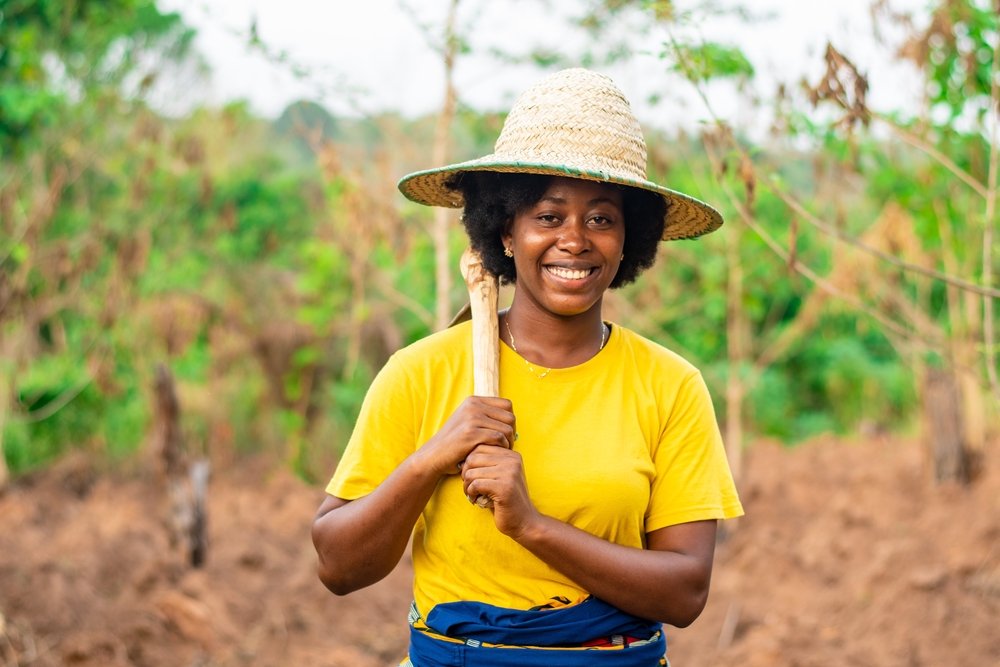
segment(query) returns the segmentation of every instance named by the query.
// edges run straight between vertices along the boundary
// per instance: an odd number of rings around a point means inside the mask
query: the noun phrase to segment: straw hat
[[[667,207],[663,240],[693,238],[713,231],[722,225],[722,217],[714,208],[694,198],[653,183],[646,178],[646,148],[641,129],[626,98],[608,76],[575,67],[552,74],[525,91],[517,100],[507,117],[492,154],[478,159],[406,175],[397,186],[407,198],[421,204],[457,208],[464,206],[461,193],[450,188],[445,184],[458,173],[474,171],[507,172],[565,176],[630,186],[654,192],[664,197]]]

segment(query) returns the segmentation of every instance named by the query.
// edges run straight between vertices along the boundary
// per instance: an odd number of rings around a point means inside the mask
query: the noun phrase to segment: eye
[[[557,225],[559,222],[559,218],[553,214],[544,213],[537,216],[537,220],[546,225]]]
[[[600,215],[596,215],[590,218],[590,224],[599,227],[605,227],[610,226],[614,224],[613,220],[607,217]]]

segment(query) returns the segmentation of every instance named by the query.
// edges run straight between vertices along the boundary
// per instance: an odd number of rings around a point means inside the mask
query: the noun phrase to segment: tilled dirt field
[[[152,478],[142,474],[100,473],[77,456],[18,482],[0,498],[0,665],[219,666],[253,665],[380,666],[395,664],[405,652],[410,569],[406,560],[380,584],[341,599],[326,592],[317,579],[308,526],[323,493],[257,459],[216,471],[210,489],[208,562],[203,569],[191,570],[168,544],[162,497]],[[1000,459],[988,451],[985,475],[970,489],[931,486],[918,448],[910,443],[877,439],[857,444],[828,440],[788,450],[761,443],[752,448],[742,495],[748,514],[718,548],[711,600],[702,617],[689,629],[668,631],[672,667],[741,666],[990,666],[1000,664]]]

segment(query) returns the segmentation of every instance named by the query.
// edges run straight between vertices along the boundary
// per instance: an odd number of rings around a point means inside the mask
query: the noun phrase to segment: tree
[[[103,295],[92,293],[94,272],[111,278],[105,285],[114,290],[123,287],[135,265],[139,244],[111,220],[92,228],[71,213],[90,206],[99,215],[100,203],[80,199],[89,187],[103,188],[107,195],[107,166],[87,142],[94,136],[121,138],[112,123],[116,111],[150,86],[157,75],[151,54],[168,62],[186,54],[192,35],[174,14],[162,14],[151,0],[84,0],[77,2],[10,0],[2,9],[3,47],[0,51],[0,152],[5,156],[0,171],[0,354],[0,424],[9,427],[12,402],[26,407],[28,419],[43,419],[86,391],[109,361],[106,350],[94,340],[70,340],[71,321],[78,317],[107,317],[116,298],[105,300],[103,309],[96,306]],[[27,395],[14,378],[24,378],[25,364],[42,350],[69,345],[86,347],[90,364],[64,373],[53,367],[56,392]],[[6,429],[0,429],[0,461],[5,461],[3,437]]]
[[[997,392],[994,301],[1000,293],[993,285],[997,178],[997,55],[998,15],[981,1],[949,0],[933,7],[927,29],[913,29],[901,52],[923,72],[926,105],[920,114],[872,109],[867,101],[868,81],[855,64],[831,45],[825,50],[826,73],[806,90],[811,102],[837,108],[840,115],[829,124],[813,121],[804,111],[786,117],[792,132],[818,140],[825,167],[846,176],[859,176],[866,187],[850,192],[806,194],[775,176],[756,185],[784,203],[793,222],[787,245],[779,243],[753,216],[750,196],[733,202],[742,219],[779,255],[821,290],[875,321],[903,359],[909,362],[920,379],[929,439],[935,443],[936,478],[967,481],[974,476],[986,436],[988,391]],[[831,246],[831,264],[825,275],[802,260],[803,230],[804,226]],[[762,161],[747,147],[730,140],[726,149],[757,165]],[[889,130],[896,141],[888,141],[871,130],[874,125]],[[824,301],[815,290],[810,298],[813,307]],[[834,210],[835,221],[825,220],[823,210]]]
[[[663,42],[662,62],[692,84],[714,119],[702,136],[716,184],[688,180],[671,164],[671,182],[695,183],[689,191],[727,202],[729,224],[722,233],[727,247],[714,249],[725,261],[727,387],[725,407],[728,445],[738,470],[744,397],[755,402],[749,418],[759,420],[764,408],[749,388],[764,385],[771,404],[786,402],[784,420],[809,404],[810,393],[797,357],[822,355],[820,365],[810,364],[803,369],[823,383],[820,392],[848,399],[815,404],[827,413],[858,399],[843,390],[845,377],[882,379],[896,386],[903,371],[885,375],[889,352],[913,369],[942,364],[955,388],[940,395],[960,396],[961,440],[973,451],[956,470],[971,470],[985,432],[983,386],[996,386],[995,328],[992,245],[996,194],[996,58],[997,12],[982,1],[944,1],[933,9],[928,29],[914,32],[904,51],[924,70],[928,107],[920,118],[905,117],[901,109],[879,114],[867,107],[867,81],[848,59],[832,47],[826,52],[827,75],[811,88],[812,104],[836,104],[843,114],[829,125],[810,116],[785,89],[778,92],[776,124],[798,140],[812,140],[814,155],[776,139],[769,143],[753,142],[713,112],[709,89],[715,79],[752,74],[752,68],[737,48],[713,42],[687,27],[700,24],[716,10],[706,4],[682,10],[673,2],[638,3],[593,1],[579,24],[613,42],[614,28],[639,15],[645,17],[644,29],[629,34]],[[704,300],[720,286],[711,272],[715,262],[700,249],[717,243],[712,236],[696,251],[692,275]],[[688,324],[662,318],[662,332],[685,344],[695,358],[711,348],[687,336]],[[875,406],[897,403],[897,389],[882,397],[864,380],[852,393]],[[874,121],[889,127],[902,142],[888,142],[867,129]],[[634,47],[605,49],[603,62],[631,55]],[[783,373],[786,390],[774,386],[775,371]],[[834,353],[852,365],[833,365]],[[763,248],[773,254],[769,263],[758,254]],[[716,303],[709,302],[704,313],[719,312]],[[823,331],[824,338],[807,338],[813,331]],[[910,233],[906,220],[913,219],[916,234]],[[949,220],[972,220],[968,227]],[[681,163],[696,164],[688,153]],[[833,345],[820,342],[831,334]],[[734,8],[747,21],[750,14]]]
[[[467,50],[456,25],[459,4],[460,0],[449,0],[446,18],[440,36],[433,34],[431,27],[419,21],[417,12],[406,4],[402,5],[422,30],[429,45],[441,58],[445,82],[441,109],[437,117],[433,144],[431,151],[431,163],[441,167],[448,162],[452,152],[452,127],[454,123],[458,99],[454,81],[456,59]],[[445,328],[450,320],[452,308],[450,296],[454,266],[451,260],[450,247],[451,230],[454,225],[455,214],[449,209],[438,207],[434,212],[432,236],[435,250],[435,265],[436,291],[434,325],[437,330]]]
[[[178,59],[188,54],[193,34],[174,13],[161,13],[152,0],[85,0],[69,3],[58,0],[10,0],[4,4],[2,17],[4,47],[0,52],[0,150],[9,156],[22,150],[56,122],[60,113],[76,95],[94,101],[102,94],[112,92],[141,93],[152,85],[157,75],[156,68],[145,59],[151,52],[168,61]]]
[[[879,260],[869,264],[884,287],[878,294],[869,285],[856,293],[905,330],[901,340],[922,377],[927,437],[932,448],[936,479],[968,482],[980,467],[989,421],[987,406],[1000,400],[997,374],[994,303],[1000,293],[993,285],[997,186],[1000,26],[1000,15],[984,1],[947,0],[932,7],[927,28],[912,28],[900,52],[922,72],[926,106],[917,114],[871,109],[866,98],[867,81],[855,65],[831,45],[826,49],[827,72],[810,91],[814,103],[834,104],[841,112],[837,132],[852,145],[854,170],[867,178],[874,200],[902,206],[911,220],[912,241],[880,246],[877,239],[850,240],[853,247]],[[900,143],[894,146],[871,139],[868,126],[887,128]]]

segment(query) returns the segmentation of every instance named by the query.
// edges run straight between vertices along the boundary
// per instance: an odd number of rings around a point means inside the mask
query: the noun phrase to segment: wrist
[[[423,482],[437,482],[445,473],[439,469],[432,457],[428,453],[425,447],[421,447],[408,457],[408,464],[412,474]]]
[[[509,536],[521,545],[530,550],[531,545],[540,544],[544,542],[550,529],[550,523],[556,520],[542,514],[536,510],[531,513],[527,518],[518,525],[516,530],[511,532]]]

